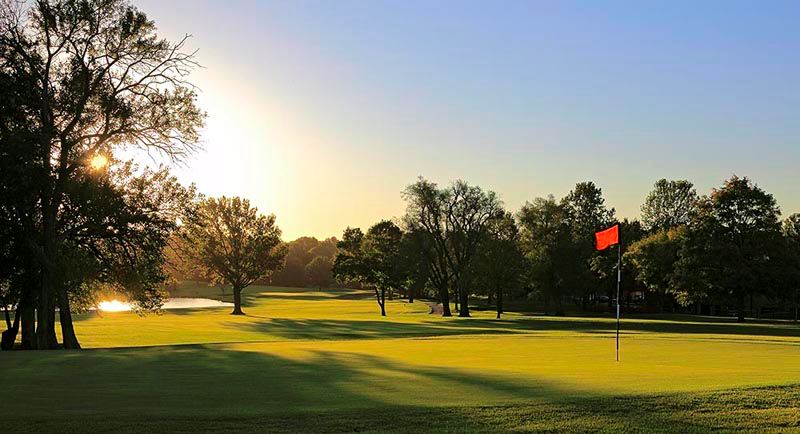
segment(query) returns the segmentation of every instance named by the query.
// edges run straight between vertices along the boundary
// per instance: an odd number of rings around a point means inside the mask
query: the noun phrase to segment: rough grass
[[[613,319],[600,317],[556,318],[510,314],[497,321],[490,312],[477,312],[474,319],[432,317],[424,303],[389,302],[389,318],[380,318],[375,302],[346,290],[324,292],[284,288],[253,288],[246,296],[245,317],[228,316],[228,308],[175,311],[141,317],[131,313],[86,314],[76,325],[84,352],[20,352],[0,354],[6,414],[17,414],[4,425],[15,432],[218,432],[704,432],[711,431],[800,432],[800,328],[791,323],[740,324],[713,318],[685,317],[630,317],[623,321],[622,362],[614,362]],[[218,289],[197,286],[181,288],[181,295],[216,296]]]

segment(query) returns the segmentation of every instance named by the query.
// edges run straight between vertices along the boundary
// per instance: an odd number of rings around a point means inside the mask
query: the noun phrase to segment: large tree
[[[380,308],[382,316],[386,316],[385,304],[387,291],[394,291],[401,287],[405,282],[403,265],[401,259],[401,242],[403,234],[401,229],[391,221],[385,220],[372,226],[364,236],[359,228],[353,229],[349,228],[345,230],[342,240],[339,244],[339,252],[334,262],[333,273],[341,281],[355,281],[372,288],[375,293],[376,301]]]
[[[0,5],[0,87],[17,108],[13,114],[3,108],[1,125],[3,148],[12,151],[3,157],[3,171],[14,166],[15,182],[23,188],[16,189],[9,220],[20,227],[20,236],[36,262],[38,287],[33,295],[37,311],[36,347],[41,349],[56,348],[55,307],[66,303],[63,257],[83,257],[85,261],[99,260],[103,250],[94,251],[74,240],[68,232],[80,214],[66,211],[91,209],[91,203],[75,204],[79,196],[69,191],[83,184],[92,161],[97,163],[126,147],[136,147],[159,153],[173,160],[180,160],[195,149],[204,115],[195,104],[195,92],[187,78],[195,63],[192,53],[184,52],[186,38],[174,43],[157,38],[155,24],[125,0],[40,0],[35,2],[4,1]],[[85,249],[73,255],[64,252],[75,249]]]
[[[666,231],[679,226],[688,224],[696,208],[698,196],[691,182],[684,180],[671,180],[661,179],[655,183],[653,189],[648,195],[644,203],[641,207],[642,223],[647,231]]]
[[[564,207],[571,231],[575,250],[575,257],[579,264],[575,271],[577,287],[584,297],[589,294],[601,291],[611,295],[612,287],[606,275],[593,273],[592,270],[610,270],[609,266],[599,266],[600,263],[611,264],[615,263],[616,257],[615,249],[609,249],[599,252],[595,250],[595,233],[611,226],[616,223],[614,208],[608,209],[605,204],[601,189],[592,182],[579,182],[568,195],[562,199],[561,204]],[[609,296],[609,307],[613,297]]]
[[[186,225],[185,232],[189,253],[213,283],[221,283],[231,285],[234,297],[234,308],[231,315],[243,315],[241,300],[242,290],[261,279],[267,278],[282,267],[286,254],[286,247],[281,241],[281,231],[275,223],[275,215],[264,216],[245,199],[237,197],[229,198],[224,196],[219,198],[209,198],[202,202],[195,220]]]
[[[500,318],[504,310],[504,294],[521,288],[527,274],[527,270],[525,258],[520,248],[519,230],[513,217],[509,212],[501,217],[493,219],[489,224],[483,240],[480,244],[479,251],[468,270],[473,285],[482,288],[487,296],[495,298],[496,308],[496,318]]]
[[[800,315],[800,213],[795,213],[785,219],[782,226],[785,242],[784,271],[785,283],[789,298],[793,300],[794,308],[794,320],[798,322],[798,315]]]
[[[524,253],[529,263],[529,275],[531,286],[543,295],[548,305],[552,303],[556,315],[564,315],[563,301],[565,297],[572,295],[571,291],[577,286],[576,278],[585,270],[585,264],[579,259],[577,246],[573,241],[570,223],[565,206],[558,203],[552,195],[546,198],[537,198],[530,202],[526,202],[517,214],[520,228],[520,242]]]
[[[738,322],[744,321],[746,297],[757,294],[771,295],[771,289],[777,288],[780,283],[781,238],[780,212],[774,198],[748,179],[735,176],[725,182],[721,188],[714,189],[709,197],[700,201],[697,214],[692,220],[680,252],[680,259],[676,265],[675,285],[687,291],[695,299],[710,297],[725,301],[732,301],[736,305]]]
[[[421,177],[417,182],[408,186],[402,194],[407,203],[407,211],[404,222],[409,231],[419,231],[424,235],[423,250],[429,268],[431,281],[437,287],[443,307],[443,316],[450,316],[449,299],[449,289],[455,289],[461,306],[458,316],[469,317],[469,295],[470,289],[466,271],[477,252],[491,220],[502,216],[504,212],[501,202],[494,192],[484,190],[459,180],[444,189]]]
[[[635,275],[636,280],[640,283],[651,293],[657,295],[659,311],[663,309],[665,295],[676,292],[672,284],[674,275],[675,265],[679,258],[678,254],[680,250],[685,227],[677,227],[667,231],[661,230],[629,245],[624,256],[624,263],[631,266],[631,270]]]

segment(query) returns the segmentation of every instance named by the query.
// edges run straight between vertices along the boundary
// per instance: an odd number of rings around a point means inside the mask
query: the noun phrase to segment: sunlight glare
[[[105,167],[108,163],[108,158],[101,154],[97,154],[91,159],[90,163],[91,167],[96,170],[99,170]]]
[[[121,302],[115,299],[110,301],[103,301],[98,304],[98,309],[102,311],[109,312],[115,312],[128,311],[132,309],[128,303]]]

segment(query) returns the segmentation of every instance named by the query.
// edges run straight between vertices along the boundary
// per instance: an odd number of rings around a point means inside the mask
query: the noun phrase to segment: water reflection
[[[214,307],[233,307],[232,303],[212,299],[202,298],[173,298],[167,300],[161,309],[203,308]],[[115,312],[128,311],[132,310],[130,303],[120,301],[115,299],[110,301],[103,301],[98,304],[98,310],[106,312]]]

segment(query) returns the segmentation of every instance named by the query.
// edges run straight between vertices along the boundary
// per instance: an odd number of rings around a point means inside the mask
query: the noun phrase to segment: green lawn
[[[4,422],[9,432],[163,431],[190,432],[488,432],[507,431],[594,432],[598,431],[681,432],[731,431],[800,432],[800,327],[791,323],[738,323],[716,318],[659,316],[627,318],[623,321],[622,362],[614,362],[614,320],[600,317],[559,318],[509,313],[497,321],[491,312],[475,312],[475,318],[445,318],[429,315],[425,303],[388,302],[388,318],[379,317],[377,305],[363,293],[346,290],[320,291],[256,287],[246,294],[245,317],[228,316],[228,308],[186,310],[142,317],[130,312],[81,315],[76,327],[84,352],[17,352],[0,354],[6,414],[15,415]],[[178,295],[223,297],[217,288],[182,287]]]

